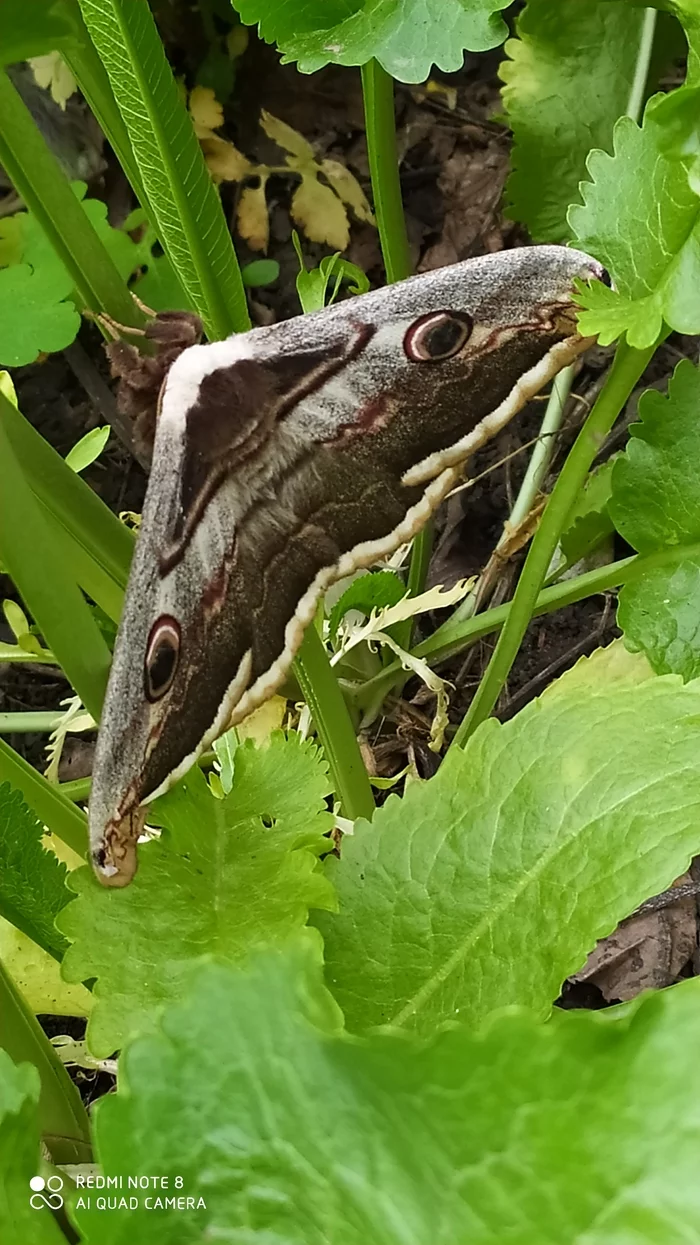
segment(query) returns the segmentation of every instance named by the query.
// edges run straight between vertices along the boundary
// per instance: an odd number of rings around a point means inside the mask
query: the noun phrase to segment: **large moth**
[[[217,736],[270,696],[283,681],[320,597],[333,581],[377,560],[414,536],[457,481],[465,459],[505,425],[527,400],[590,343],[576,333],[573,281],[602,277],[602,267],[583,253],[560,247],[531,247],[464,261],[309,315],[184,351],[169,369],[161,395],[150,480],[96,750],[90,806],[91,846],[97,875],[109,885],[125,885],[136,869],[136,842],[145,820],[145,803],[171,786]]]

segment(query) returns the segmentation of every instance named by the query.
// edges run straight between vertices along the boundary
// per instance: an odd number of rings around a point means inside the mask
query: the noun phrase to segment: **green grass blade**
[[[8,403],[1,412],[4,429],[32,491],[41,503],[56,538],[60,543],[77,581],[84,590],[115,622],[119,620],[135,538],[85,482],[64,461],[13,405]]]
[[[84,856],[87,848],[87,822],[85,814],[57,787],[49,782],[6,743],[0,738],[0,783],[7,782],[21,792],[25,801],[47,827],[78,854]]]
[[[217,191],[212,182],[189,117],[164,52],[147,0],[80,0],[83,17],[106,70],[123,117],[157,225],[160,240],[201,317],[210,337],[221,338],[250,326],[244,290],[235,253]]]
[[[0,1046],[18,1063],[29,1061],[36,1067],[40,1077],[39,1117],[42,1136],[55,1163],[83,1163],[92,1160],[88,1117],[77,1090],[53,1047],[43,1032],[35,1017],[0,963]]]
[[[73,279],[77,291],[85,306],[96,312],[105,311],[120,323],[136,326],[144,322],[144,317],[133,301],[120,274],[92,226],[24,103],[4,70],[0,70],[0,161],[28,208],[32,212]]]
[[[110,663],[109,649],[73,576],[66,566],[63,546],[53,530],[30,488],[5,427],[6,412],[15,410],[9,400],[0,393],[0,462],[2,466],[2,486],[0,490],[0,560],[13,580],[45,639],[74,688],[93,717],[99,719]]]
[[[308,627],[294,665],[294,670],[312,715],[330,768],[335,792],[341,803],[343,815],[353,820],[359,817],[371,819],[375,810],[374,798],[351,718],[336,677],[330,665],[324,646],[312,623]]]

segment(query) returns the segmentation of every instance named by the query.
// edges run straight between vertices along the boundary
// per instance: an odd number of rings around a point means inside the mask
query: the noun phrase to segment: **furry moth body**
[[[171,786],[215,738],[271,695],[284,679],[321,595],[333,581],[384,556],[415,534],[455,483],[465,459],[500,430],[529,399],[591,342],[576,334],[572,281],[602,277],[602,267],[583,253],[559,247],[531,247],[466,261],[297,319],[185,350],[170,368],[162,392],[148,492],[116,647],[96,753],[90,807],[91,848],[97,875],[108,885],[125,885],[136,869],[136,841],[144,823],[145,803]]]

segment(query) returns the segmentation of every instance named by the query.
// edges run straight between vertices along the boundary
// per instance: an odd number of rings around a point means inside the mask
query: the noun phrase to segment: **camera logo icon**
[[[46,1180],[40,1176],[35,1176],[30,1179],[29,1184],[31,1190],[30,1205],[33,1209],[47,1208],[54,1211],[60,1209],[65,1203],[61,1192],[65,1183],[59,1175],[51,1175]]]

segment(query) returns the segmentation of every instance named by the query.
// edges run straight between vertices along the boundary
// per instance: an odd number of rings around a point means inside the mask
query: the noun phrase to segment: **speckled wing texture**
[[[109,884],[123,885],[135,871],[135,840],[146,816],[139,806],[170,786],[220,733],[269,697],[284,679],[320,597],[332,582],[387,555],[417,532],[455,483],[466,458],[501,429],[534,393],[590,343],[576,334],[573,281],[602,277],[602,268],[585,254],[560,247],[530,247],[466,261],[296,319],[184,351],[171,367],[162,393],[149,487],[108,689],[95,762],[90,810],[92,850],[99,877]]]

